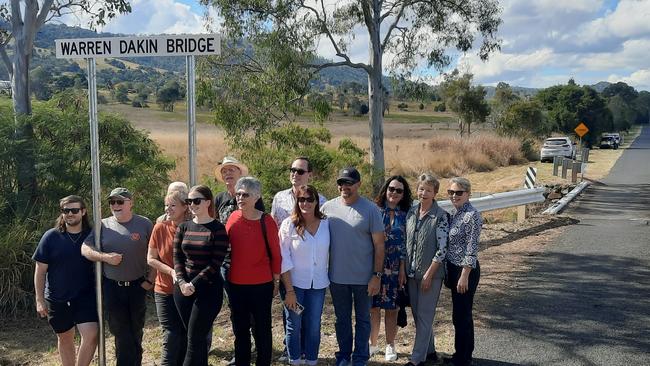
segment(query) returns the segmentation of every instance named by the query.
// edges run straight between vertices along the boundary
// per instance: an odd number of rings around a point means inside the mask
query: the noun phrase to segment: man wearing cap
[[[121,366],[141,365],[142,357],[142,340],[146,309],[146,292],[152,289],[156,271],[147,265],[147,247],[153,226],[150,220],[142,216],[133,214],[133,195],[125,188],[119,187],[112,190],[107,199],[113,216],[102,219],[101,234],[101,251],[95,247],[95,236],[93,231],[85,240],[81,250],[82,254],[91,261],[104,262],[103,271],[103,290],[106,312],[110,331],[115,336],[116,365]]]
[[[325,203],[321,211],[328,216],[330,228],[330,260],[329,271],[331,295],[336,317],[335,327],[339,349],[336,353],[336,366],[352,365],[357,366],[366,365],[369,358],[370,317],[371,297],[378,294],[383,267],[384,255],[384,230],[382,216],[378,208],[372,201],[360,196],[358,191],[361,184],[360,173],[353,167],[341,169],[336,184],[341,195]],[[355,317],[354,339],[352,327],[352,311],[354,307]]]

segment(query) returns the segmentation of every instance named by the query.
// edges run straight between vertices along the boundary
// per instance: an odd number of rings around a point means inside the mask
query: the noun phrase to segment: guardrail
[[[470,199],[470,201],[475,208],[480,212],[488,211],[512,207],[520,206],[532,203],[541,202],[545,200],[543,194],[546,188],[540,187],[537,188],[527,189],[492,194],[478,198]],[[451,210],[453,206],[449,200],[437,202],[440,207],[447,211]]]

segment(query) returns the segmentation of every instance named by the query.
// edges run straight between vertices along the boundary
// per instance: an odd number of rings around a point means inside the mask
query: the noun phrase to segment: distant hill
[[[604,90],[606,88],[611,85],[611,83],[604,81],[602,81],[590,86],[592,88],[598,92],[598,93],[602,93]]]
[[[536,88],[531,88],[515,86],[511,86],[511,88],[516,95],[523,98],[532,97],[536,95],[540,89]],[[490,99],[494,98],[496,88],[493,86],[484,86],[486,93],[486,99]]]

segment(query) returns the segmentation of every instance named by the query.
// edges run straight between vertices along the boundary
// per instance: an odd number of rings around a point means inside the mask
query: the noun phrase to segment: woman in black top
[[[200,366],[207,365],[207,342],[206,337],[221,307],[223,296],[223,283],[219,273],[219,269],[229,249],[229,244],[224,225],[215,219],[214,204],[212,192],[207,186],[200,185],[192,187],[186,201],[194,215],[193,219],[179,225],[174,242],[174,268],[176,273],[177,285],[174,291],[174,300],[188,335],[187,353],[183,365],[188,366]]]

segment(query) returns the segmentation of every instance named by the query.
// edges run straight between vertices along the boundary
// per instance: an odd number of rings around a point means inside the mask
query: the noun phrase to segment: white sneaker
[[[396,361],[398,357],[398,356],[393,345],[388,344],[386,347],[385,352],[385,360],[388,361]]]
[[[379,348],[380,347],[376,346],[369,345],[369,357],[371,358],[376,354],[379,352]]]

